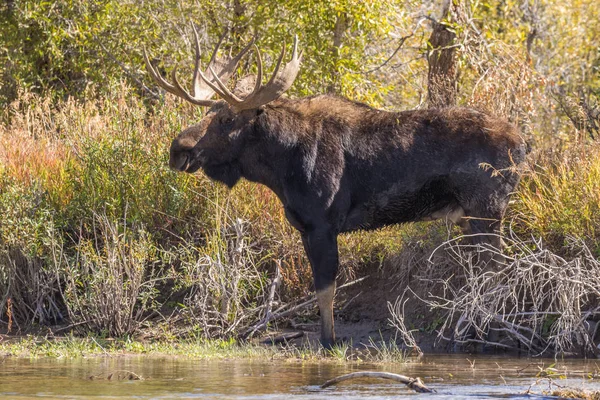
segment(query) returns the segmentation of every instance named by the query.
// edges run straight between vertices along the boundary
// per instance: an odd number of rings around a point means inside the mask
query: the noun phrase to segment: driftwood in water
[[[421,393],[435,393],[435,390],[429,388],[424,384],[420,378],[412,378],[402,375],[386,372],[363,371],[351,373],[337,377],[326,382],[321,387],[322,389],[350,379],[367,377],[372,378],[380,378],[393,380],[404,384],[415,391]]]
[[[101,373],[96,375],[92,375],[87,378],[90,380],[116,380],[120,381],[127,380],[144,380],[142,376],[130,371],[124,370],[117,370],[107,373]]]

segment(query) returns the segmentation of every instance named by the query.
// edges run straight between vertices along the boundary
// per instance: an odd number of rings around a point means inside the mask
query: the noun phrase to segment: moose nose
[[[170,168],[175,170],[178,171],[185,171],[187,168],[189,164],[189,155],[184,153],[181,153],[177,154],[171,154],[170,157],[169,164]]]

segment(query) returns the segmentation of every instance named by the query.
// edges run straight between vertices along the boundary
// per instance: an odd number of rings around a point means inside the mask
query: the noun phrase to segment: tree
[[[456,49],[454,45],[456,40],[456,34],[450,27],[450,21],[452,18],[451,7],[456,7],[451,0],[445,0],[443,5],[440,19],[436,20],[432,19],[432,30],[428,45],[429,49],[427,58],[429,67],[428,72],[428,98],[429,106],[433,108],[442,107],[448,107],[456,104],[458,87],[457,77],[458,73],[456,63]]]

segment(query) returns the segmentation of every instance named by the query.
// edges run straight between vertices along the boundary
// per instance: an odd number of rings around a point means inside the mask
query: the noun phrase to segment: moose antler
[[[262,86],[262,61],[258,47],[254,46],[257,58],[257,75],[254,89],[248,96],[243,99],[239,98],[228,89],[219,75],[210,65],[208,69],[214,77],[215,84],[199,71],[200,76],[208,86],[225,100],[238,111],[257,108],[279,98],[282,94],[290,88],[297,76],[302,56],[302,52],[298,55],[297,47],[298,43],[298,39],[295,35],[292,59],[280,70],[281,64],[285,54],[285,41],[283,47],[273,74],[266,85]]]
[[[180,97],[193,104],[201,106],[211,106],[216,102],[211,99],[215,92],[211,82],[207,81],[200,69],[200,48],[198,34],[194,25],[192,24],[195,40],[195,66],[193,76],[193,86],[191,94],[183,88],[177,78],[177,66],[172,71],[172,84],[166,81],[151,64],[145,49],[143,50],[146,67],[149,73],[156,82],[164,89],[168,92]],[[221,37],[212,55],[205,73],[210,71],[216,79],[221,79],[227,81],[233,74],[240,60],[250,49],[256,40],[254,38],[236,57],[218,57],[217,53],[227,33],[227,30]]]

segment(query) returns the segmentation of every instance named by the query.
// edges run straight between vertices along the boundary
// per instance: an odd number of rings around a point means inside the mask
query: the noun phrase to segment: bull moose
[[[173,169],[191,174],[201,168],[208,177],[232,187],[242,178],[266,185],[275,193],[283,205],[288,222],[299,231],[312,269],[320,316],[322,346],[329,347],[335,342],[333,308],[338,259],[337,235],[344,232],[375,229],[392,224],[443,218],[459,225],[465,233],[474,235],[475,242],[484,242],[499,248],[500,240],[497,235],[510,196],[520,179],[512,166],[525,160],[526,147],[516,127],[503,119],[470,108],[421,109],[399,112],[388,112],[330,94],[291,99],[282,96],[292,85],[297,75],[302,57],[295,38],[291,60],[283,65],[285,43],[270,79],[263,85],[263,67],[259,50],[253,41],[236,56],[218,56],[220,40],[205,71],[201,72],[198,36],[195,30],[195,68],[193,74],[193,88],[190,93],[181,85],[173,68],[171,83],[165,80],[144,55],[148,72],[163,89],[196,105],[210,107],[200,122],[182,131],[171,143],[169,164]],[[255,53],[257,72],[254,83],[231,90],[225,85],[234,74],[238,63],[252,47]],[[223,100],[211,100],[215,92]]]

